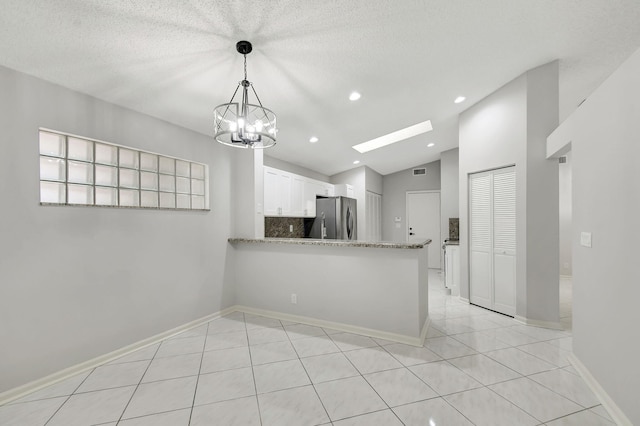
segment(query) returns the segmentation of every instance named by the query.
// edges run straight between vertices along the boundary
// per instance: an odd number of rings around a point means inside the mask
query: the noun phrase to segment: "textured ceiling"
[[[278,113],[279,141],[267,154],[330,175],[352,168],[355,158],[383,175],[438,159],[440,152],[457,146],[457,116],[461,111],[527,70],[559,58],[560,64],[560,104],[561,120],[574,110],[618,65],[640,46],[640,0],[344,0],[322,1],[292,0],[212,0],[150,1],[122,0],[0,0],[0,64],[209,135],[212,131],[212,107],[228,101],[242,75],[242,58],[235,50],[235,43],[243,38],[252,42],[255,50],[248,57],[248,74],[265,106]],[[351,146],[427,119],[432,120],[434,131],[367,154],[358,154]],[[352,103],[347,98],[352,89],[362,93],[362,100]],[[454,105],[453,98],[464,94],[468,101]],[[321,139],[314,145],[307,141],[313,134]]]

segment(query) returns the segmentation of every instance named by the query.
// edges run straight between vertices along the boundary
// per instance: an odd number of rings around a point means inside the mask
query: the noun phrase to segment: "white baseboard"
[[[461,296],[459,296],[459,298],[462,302],[469,303],[470,303],[470,300],[467,298],[465,298]]]
[[[431,319],[427,318],[419,336],[416,337],[393,333],[331,321],[324,320],[303,316],[283,313],[240,305],[237,305],[232,308],[250,314],[259,315],[285,321],[300,323],[352,333],[373,337],[406,344],[414,346],[422,346],[424,341],[430,320]]]
[[[424,346],[424,343],[426,339],[431,322],[431,319],[428,315],[422,328],[422,331],[420,337],[420,342],[419,346]]]
[[[154,344],[192,328],[199,326],[214,319],[228,314],[234,311],[234,307],[230,307],[215,313],[209,315],[139,341],[111,352],[72,366],[49,375],[1,393],[0,394],[0,405],[13,401],[26,395],[96,367],[143,348]]]
[[[515,321],[525,325],[558,330],[564,330],[564,327],[561,322],[553,322],[537,320],[526,318],[521,316],[515,315],[514,317]]]
[[[75,365],[7,391],[0,393],[0,405],[5,404],[83,372],[87,371],[148,346],[152,345],[192,328],[197,327],[212,320],[236,311],[265,316],[281,320],[301,323],[363,335],[416,346],[423,346],[431,321],[428,316],[418,337],[414,337],[341,323],[259,309],[236,305],[161,333],[108,353]]]
[[[567,358],[574,368],[576,369],[587,385],[595,395],[617,425],[624,426],[632,426],[632,423],[613,400],[606,392],[582,362],[572,353],[570,353]]]

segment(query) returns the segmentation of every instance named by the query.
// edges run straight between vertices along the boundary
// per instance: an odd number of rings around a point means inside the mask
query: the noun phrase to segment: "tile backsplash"
[[[276,217],[265,217],[265,237],[270,238],[304,238],[304,218]],[[293,226],[293,232],[291,232],[291,226]]]
[[[459,240],[459,218],[449,218],[449,239],[452,240]]]

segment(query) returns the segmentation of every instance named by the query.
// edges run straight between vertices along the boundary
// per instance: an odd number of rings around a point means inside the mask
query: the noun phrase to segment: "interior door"
[[[494,242],[493,246],[494,274],[494,310],[510,315],[515,315],[516,299],[516,203],[516,194],[515,171],[513,167],[496,171],[493,176],[493,230]]]
[[[367,191],[366,191],[366,225],[367,241],[380,241],[382,238],[381,203],[382,195]]]
[[[427,239],[431,239],[432,243],[428,247],[428,256],[429,268],[441,268],[440,200],[440,192],[433,192],[422,191],[418,192],[407,192],[407,242],[422,242]]]
[[[471,303],[509,315],[515,315],[516,305],[516,181],[514,166],[500,169],[469,175],[469,227],[470,299]]]
[[[492,268],[491,207],[491,175],[483,173],[469,176],[469,227],[470,231],[469,252],[470,284],[470,299],[471,303],[493,310],[492,296],[493,288]]]

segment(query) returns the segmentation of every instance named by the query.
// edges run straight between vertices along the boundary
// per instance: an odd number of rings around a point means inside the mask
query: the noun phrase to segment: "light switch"
[[[581,238],[580,242],[581,246],[587,247],[590,248],[592,247],[592,234],[589,232],[581,232]]]
[[[395,225],[396,229],[400,229],[401,228],[401,224],[400,223],[396,223]]]

